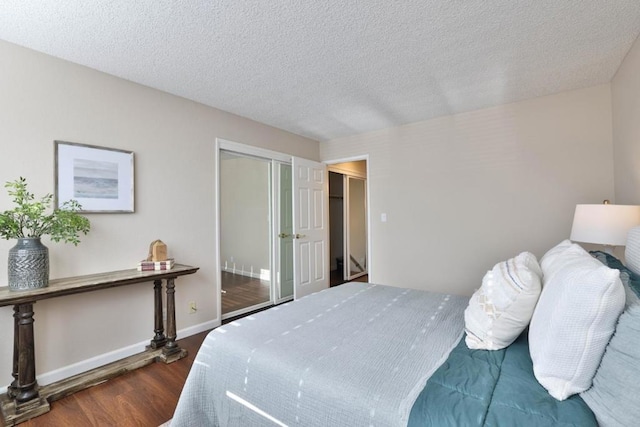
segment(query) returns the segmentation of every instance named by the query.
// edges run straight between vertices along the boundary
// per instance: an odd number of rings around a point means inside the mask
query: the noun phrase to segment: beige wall
[[[369,155],[368,169],[369,173],[371,222],[371,241],[370,280],[377,283],[469,295],[479,285],[482,276],[494,263],[527,249],[539,256],[552,245],[568,237],[576,203],[597,203],[614,195],[610,88],[608,84],[517,103],[450,116],[321,143],[321,159],[327,160]],[[380,222],[381,213],[387,213],[388,223]]]
[[[177,280],[177,329],[194,328],[219,318],[215,288],[216,236],[215,232],[214,151],[216,137],[254,145],[315,160],[319,158],[318,143],[256,122],[0,41],[0,119],[0,184],[21,176],[27,177],[32,191],[41,194],[53,191],[53,140],[64,140],[135,151],[136,210],[134,214],[89,214],[93,229],[78,247],[46,242],[51,252],[51,277],[55,278],[129,268],[146,255],[149,242],[159,238],[168,244],[170,254],[180,262],[198,266],[202,269],[195,275]],[[152,285],[140,284],[120,288],[38,302],[35,307],[36,360],[39,375],[44,373],[130,346],[152,338]],[[0,385],[11,382],[13,322],[11,308],[0,308],[0,360]],[[5,258],[14,242],[0,240],[0,258]],[[0,261],[0,282],[7,281],[6,261]],[[0,199],[0,211],[10,207],[9,200],[3,190]],[[187,301],[197,301],[198,313],[187,314]]]
[[[635,42],[612,81],[613,136],[615,167],[615,201],[619,204],[640,204],[640,37]]]

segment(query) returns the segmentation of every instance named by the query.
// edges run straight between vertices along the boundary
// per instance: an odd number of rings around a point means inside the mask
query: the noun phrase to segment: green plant
[[[15,208],[0,213],[0,236],[5,239],[30,238],[38,238],[48,234],[53,242],[62,241],[76,245],[80,242],[79,233],[87,234],[90,229],[90,223],[88,219],[78,213],[82,206],[74,199],[63,203],[59,209],[54,209],[48,213],[53,197],[50,193],[37,200],[34,195],[27,190],[27,183],[25,178],[21,177],[19,179],[5,184],[8,194],[13,197]]]

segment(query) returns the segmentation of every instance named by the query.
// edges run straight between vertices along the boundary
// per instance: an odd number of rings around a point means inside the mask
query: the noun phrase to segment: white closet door
[[[294,157],[292,162],[293,174],[294,266],[294,298],[299,298],[329,287],[328,264],[329,255],[328,202],[328,186],[326,165],[308,160]]]

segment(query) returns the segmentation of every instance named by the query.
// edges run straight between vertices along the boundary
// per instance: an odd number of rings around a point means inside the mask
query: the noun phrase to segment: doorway
[[[219,150],[219,191],[220,223],[221,307],[222,319],[232,317],[267,306],[285,301],[293,297],[293,243],[291,165],[280,161],[228,150]],[[273,235],[274,227],[280,230],[276,239]]]
[[[328,260],[328,199],[327,166],[322,163],[217,138],[216,142],[217,170],[216,178],[217,226],[217,259],[219,306],[222,320],[230,318],[306,295],[329,287]]]
[[[330,235],[331,287],[350,281],[367,281],[369,269],[368,264],[368,212],[367,189],[367,167],[366,160],[360,160],[329,165],[329,201]]]

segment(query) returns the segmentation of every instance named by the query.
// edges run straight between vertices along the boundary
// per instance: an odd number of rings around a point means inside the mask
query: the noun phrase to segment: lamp
[[[633,227],[640,224],[640,206],[610,204],[606,199],[603,204],[578,204],[576,206],[571,233],[570,240],[574,241],[604,245],[606,252],[611,253],[613,246],[625,246],[628,231]]]

